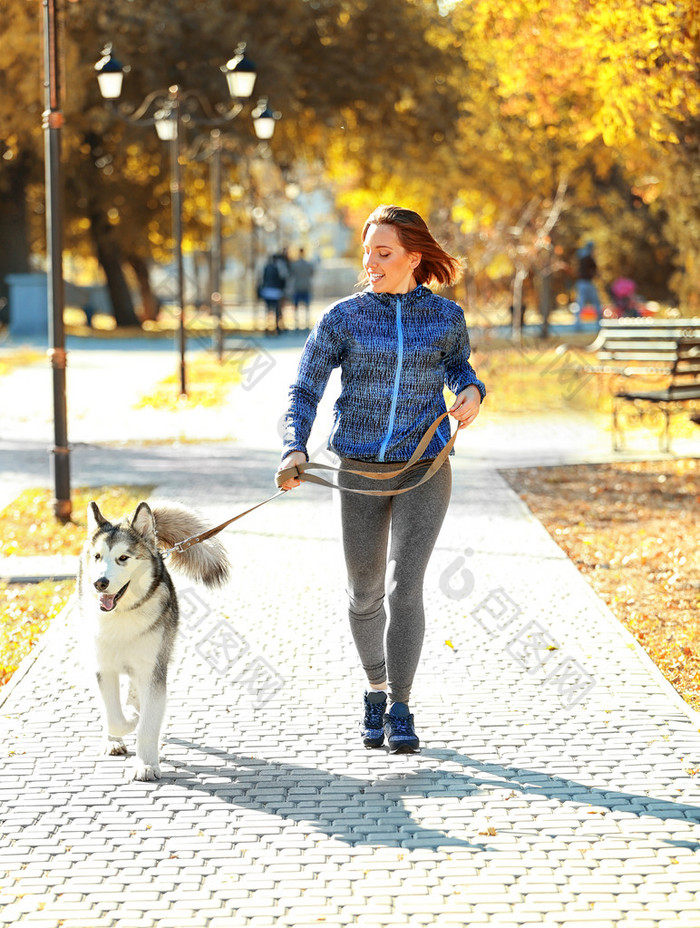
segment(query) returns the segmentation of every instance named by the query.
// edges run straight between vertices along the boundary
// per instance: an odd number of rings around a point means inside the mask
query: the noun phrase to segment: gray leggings
[[[388,680],[390,702],[408,702],[423,643],[425,624],[423,605],[423,584],[425,572],[447,510],[451,491],[451,468],[448,460],[428,482],[411,492],[391,497],[376,497],[340,492],[344,552],[348,578],[349,616],[351,629],[360,658],[370,684],[376,685]],[[379,482],[341,472],[349,468],[376,471],[396,470],[401,464],[380,464],[341,459],[339,485],[365,489],[395,489],[417,483],[430,462],[413,468],[410,476],[397,477]],[[384,603],[385,587],[388,596],[389,618],[388,627]]]

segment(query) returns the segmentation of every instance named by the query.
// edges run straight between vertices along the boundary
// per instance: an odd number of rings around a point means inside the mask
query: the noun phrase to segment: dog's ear
[[[88,531],[91,534],[103,525],[108,523],[108,520],[102,515],[95,501],[89,501],[87,509],[87,519]]]
[[[155,545],[157,541],[156,528],[155,520],[152,511],[146,502],[140,502],[130,520],[131,527],[141,535],[146,540]]]

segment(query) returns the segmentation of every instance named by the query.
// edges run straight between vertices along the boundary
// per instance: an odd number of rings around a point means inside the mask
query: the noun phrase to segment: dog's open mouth
[[[116,594],[104,593],[100,593],[98,598],[99,602],[99,606],[101,611],[109,612],[113,610],[125,592],[129,585],[128,581]]]

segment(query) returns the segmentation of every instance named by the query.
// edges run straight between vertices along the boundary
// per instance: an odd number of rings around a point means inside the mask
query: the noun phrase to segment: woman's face
[[[370,289],[374,292],[399,293],[408,293],[416,287],[414,272],[421,259],[421,254],[408,252],[401,244],[394,226],[383,224],[370,224],[364,240],[363,266],[368,276]]]

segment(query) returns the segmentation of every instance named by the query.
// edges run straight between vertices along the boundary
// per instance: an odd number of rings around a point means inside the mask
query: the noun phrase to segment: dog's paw
[[[160,778],[161,774],[160,768],[158,764],[147,764],[139,761],[135,761],[132,772],[132,781],[152,781]]]
[[[103,753],[110,756],[123,756],[127,754],[127,748],[121,738],[108,736],[103,743]]]
[[[117,722],[111,722],[109,725],[109,735],[112,737],[119,738],[132,732],[137,726],[139,721],[139,717],[138,713],[132,713],[124,717],[123,721]]]

